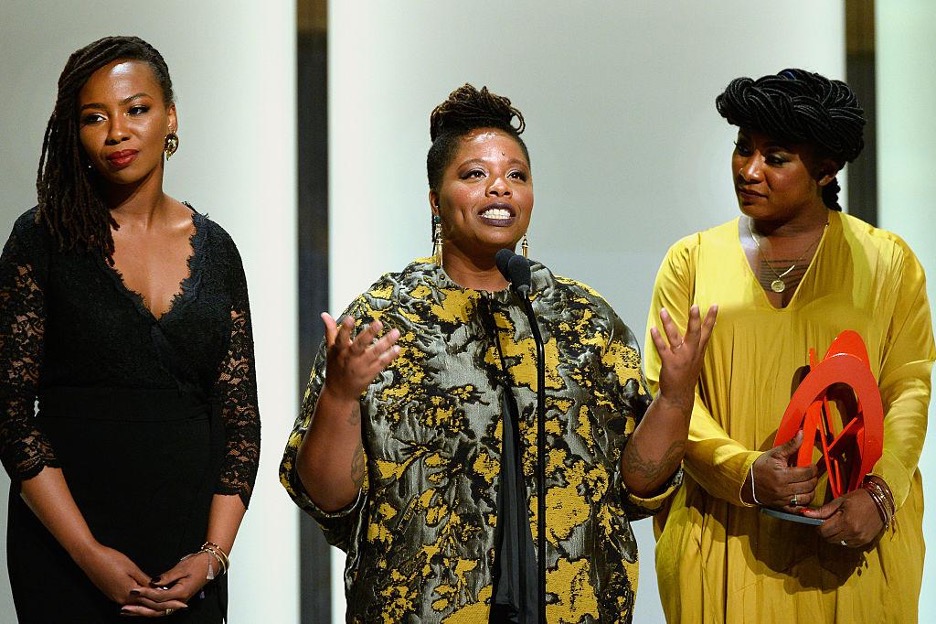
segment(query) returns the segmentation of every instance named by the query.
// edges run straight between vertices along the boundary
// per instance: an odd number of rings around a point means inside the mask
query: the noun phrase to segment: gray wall
[[[177,89],[181,147],[167,167],[166,188],[171,195],[188,201],[226,228],[236,241],[244,259],[252,303],[264,444],[257,488],[232,556],[231,607],[233,624],[298,621],[297,512],[276,481],[280,455],[296,409],[295,252],[295,9],[293,1],[229,3],[218,0],[166,0],[156,3],[118,3],[102,0],[50,1],[0,0],[0,162],[0,217],[4,240],[15,217],[35,203],[35,175],[45,124],[52,109],[57,78],[70,52],[106,34],[138,34],[156,46],[166,57]],[[12,622],[12,611],[4,557],[0,550],[0,622]],[[5,508],[9,480],[0,476],[0,498]],[[5,529],[6,512],[2,509],[0,529]]]

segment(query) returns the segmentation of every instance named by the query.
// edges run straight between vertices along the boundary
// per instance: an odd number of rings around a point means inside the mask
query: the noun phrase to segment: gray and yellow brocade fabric
[[[368,387],[361,400],[367,478],[359,498],[351,507],[336,513],[324,513],[309,500],[293,470],[294,460],[324,380],[324,346],[319,352],[303,403],[281,465],[281,480],[295,502],[319,522],[329,542],[348,552],[345,576],[349,622],[486,622],[490,603],[502,430],[503,387],[498,349],[488,328],[495,327],[521,416],[520,425],[530,524],[536,539],[535,449],[536,351],[526,316],[510,291],[489,294],[460,288],[434,262],[416,261],[399,273],[385,275],[347,309],[359,325],[374,319],[401,331],[399,358]],[[650,402],[634,336],[607,303],[587,286],[555,275],[534,263],[532,299],[546,345],[547,502],[547,617],[550,622],[629,622],[637,579],[637,546],[628,521],[654,513],[683,478],[678,471],[657,497],[644,500],[628,494],[619,476],[620,451]]]

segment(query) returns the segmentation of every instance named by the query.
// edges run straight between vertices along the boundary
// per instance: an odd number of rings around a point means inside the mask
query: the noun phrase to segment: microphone
[[[531,333],[536,347],[537,397],[536,422],[536,464],[535,477],[537,496],[537,568],[538,619],[540,624],[545,624],[546,604],[546,486],[545,467],[546,463],[545,394],[545,350],[544,343],[531,301],[529,297],[531,286],[531,267],[528,259],[506,248],[498,251],[495,255],[495,264],[517,294],[530,325]]]
[[[524,298],[528,297],[531,289],[531,268],[529,260],[513,252],[512,250],[504,248],[498,251],[495,255],[495,262],[498,268],[501,273],[518,293]]]

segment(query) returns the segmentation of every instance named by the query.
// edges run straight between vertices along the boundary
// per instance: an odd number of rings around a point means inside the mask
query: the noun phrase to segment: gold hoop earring
[[[528,250],[529,246],[528,237],[525,232],[521,241],[521,253],[524,258],[528,258]]]
[[[433,245],[432,250],[432,258],[438,265],[442,266],[442,250],[443,244],[441,226],[441,219],[439,215],[432,215],[432,241]]]
[[[170,132],[165,136],[164,151],[165,159],[168,161],[177,150],[179,146],[179,136],[174,132]]]

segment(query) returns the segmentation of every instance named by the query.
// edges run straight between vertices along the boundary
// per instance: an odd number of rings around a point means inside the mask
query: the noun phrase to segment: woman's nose
[[[760,181],[762,178],[762,160],[757,154],[753,154],[742,161],[738,170],[738,176],[745,181]]]
[[[112,145],[117,144],[129,138],[129,134],[125,124],[118,116],[112,120],[108,129],[107,143]]]
[[[503,176],[496,176],[492,178],[488,188],[488,194],[499,196],[510,195],[511,191],[510,186]]]

